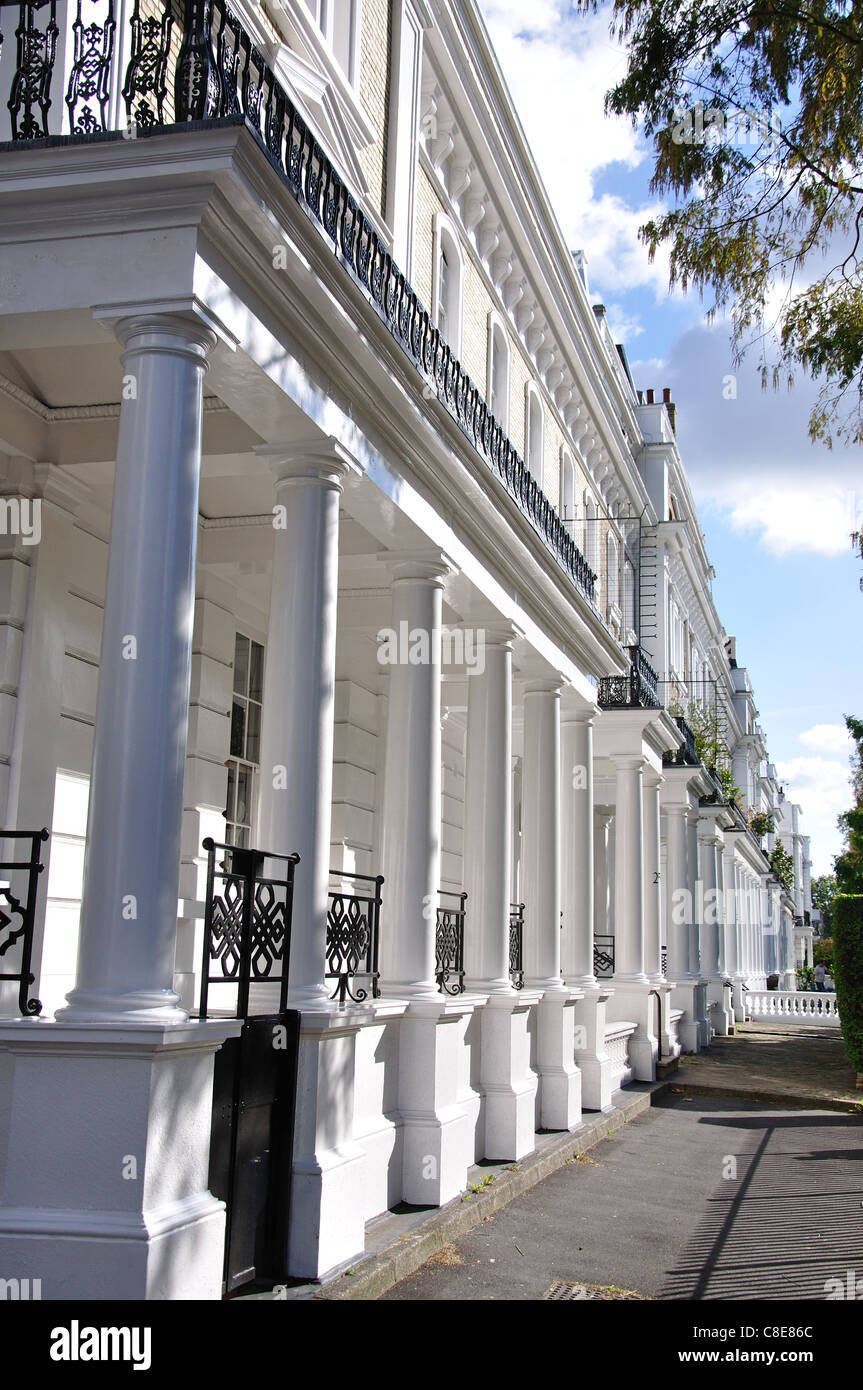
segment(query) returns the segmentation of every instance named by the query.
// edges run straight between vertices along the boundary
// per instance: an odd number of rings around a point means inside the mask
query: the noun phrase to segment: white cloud
[[[621,290],[649,287],[657,301],[668,294],[668,259],[659,255],[652,265],[638,238],[638,227],[661,209],[656,201],[635,208],[616,195],[595,193],[596,175],[615,162],[635,170],[650,153],[641,136],[628,119],[604,115],[604,95],[625,72],[625,51],[608,37],[608,13],[576,14],[565,0],[539,0],[529,6],[509,0],[481,0],[481,8],[516,109],[561,226],[572,248],[586,250],[592,280]]]
[[[851,754],[853,746],[848,730],[844,724],[817,724],[798,734],[798,741],[806,747],[816,749],[824,753]]]
[[[699,510],[717,512],[739,532],[751,532],[764,549],[775,555],[806,551],[828,555],[850,553],[850,533],[863,522],[863,492],[859,451],[840,446],[831,451],[808,440],[808,416],[817,391],[811,380],[799,378],[793,391],[762,390],[757,360],[745,358],[739,366],[733,363],[726,325],[692,327],[678,337],[658,372],[657,364],[632,363],[634,379],[670,387],[678,406],[678,436],[683,460]]]
[[[785,786],[787,795],[791,801],[800,803],[803,814],[801,825],[801,832],[810,836],[814,875],[832,872],[832,858],[843,850],[842,838],[836,823],[837,816],[849,807],[851,796],[849,782],[849,770],[847,762],[820,756],[799,756],[786,761],[778,761],[776,765],[778,777]]]

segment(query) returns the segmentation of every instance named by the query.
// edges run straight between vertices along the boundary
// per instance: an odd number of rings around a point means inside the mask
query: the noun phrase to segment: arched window
[[[624,560],[623,579],[623,621],[624,631],[628,640],[630,632],[637,639],[636,618],[636,611],[635,570],[632,562],[627,556]]]
[[[575,500],[575,473],[574,462],[571,454],[567,448],[563,447],[561,451],[559,506],[560,515],[564,522],[573,523],[567,527],[570,535],[575,536],[576,505]]]
[[[540,488],[543,484],[544,438],[544,413],[538,388],[535,383],[529,382],[526,387],[525,404],[525,459],[528,469]]]
[[[488,325],[488,354],[487,399],[489,407],[497,422],[506,433],[509,427],[510,387],[510,364],[511,358],[508,334],[500,315],[493,311],[489,314]]]
[[[619,608],[620,593],[619,588],[619,547],[617,539],[610,529],[607,534],[606,546],[607,554],[607,597],[609,608],[613,605]]]
[[[463,272],[464,268],[462,254],[457,233],[452,223],[444,214],[438,214],[435,223],[435,258],[433,294],[434,298],[434,315],[438,328],[455,355],[461,356]]]

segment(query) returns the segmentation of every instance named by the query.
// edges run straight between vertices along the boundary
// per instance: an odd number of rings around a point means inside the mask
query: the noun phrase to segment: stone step
[[[656,1063],[656,1080],[663,1080],[678,1070],[679,1064],[679,1057],[662,1059]]]

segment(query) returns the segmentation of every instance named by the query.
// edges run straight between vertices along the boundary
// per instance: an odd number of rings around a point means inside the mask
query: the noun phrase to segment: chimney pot
[[[666,405],[671,403],[671,389],[667,387],[663,389],[663,401]]]
[[[646,398],[647,404],[654,404],[654,388],[648,388],[646,394]]]

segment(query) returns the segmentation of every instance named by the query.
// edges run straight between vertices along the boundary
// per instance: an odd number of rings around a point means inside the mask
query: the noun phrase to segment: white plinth
[[[7,1277],[41,1279],[43,1299],[75,1300],[220,1299],[225,1223],[224,1204],[209,1194],[208,1179],[214,1053],[222,1041],[241,1030],[238,1021],[188,1023],[174,1027],[22,1022],[0,1024],[0,1049],[10,1061],[7,1152],[0,1219],[0,1268]]]

